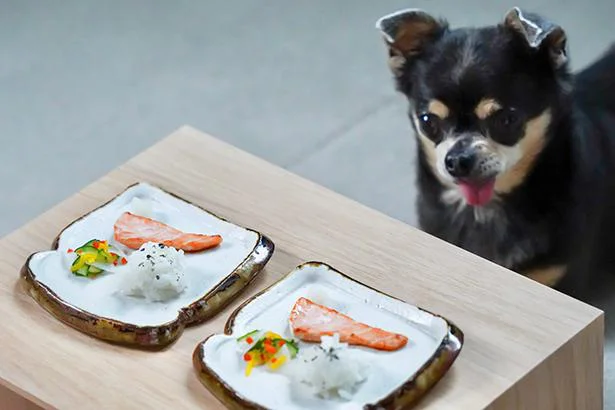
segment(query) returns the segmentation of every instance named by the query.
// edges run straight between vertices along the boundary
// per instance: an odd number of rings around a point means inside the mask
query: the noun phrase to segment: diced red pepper
[[[70,247],[67,251],[67,253],[72,253],[75,251],[71,248]]]
[[[283,346],[286,342],[285,340],[281,339],[278,341],[278,343],[280,347]]]
[[[126,265],[127,263],[127,259],[124,257],[122,257],[121,262],[122,265]]]
[[[252,360],[252,358],[250,354],[246,353],[245,355],[244,353],[244,361],[248,361]]]
[[[270,345],[266,344],[264,346],[265,351],[269,353],[276,353],[276,348]]]
[[[114,266],[117,266],[118,265],[118,261],[116,259],[113,263]]]
[[[271,360],[271,363],[275,363],[277,360],[274,356]]]
[[[92,246],[96,249],[100,248],[99,247],[99,243],[98,241],[94,241],[92,244]]]
[[[246,340],[246,341],[248,344],[252,344],[254,341],[252,337],[248,337]]]

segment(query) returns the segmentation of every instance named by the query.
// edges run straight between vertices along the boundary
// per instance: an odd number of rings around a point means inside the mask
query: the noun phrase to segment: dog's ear
[[[447,27],[446,22],[438,20],[421,10],[417,9],[406,9],[384,16],[377,21],[376,28],[381,31],[387,45],[389,54],[389,67],[398,78],[403,72],[404,68],[418,59],[424,51],[444,33]]]
[[[566,35],[563,29],[559,26],[534,13],[526,12],[517,7],[510,10],[505,16],[503,24],[507,28],[511,29],[522,37],[532,49],[541,50],[547,50],[552,63],[556,69],[564,66],[567,61],[566,44]]]

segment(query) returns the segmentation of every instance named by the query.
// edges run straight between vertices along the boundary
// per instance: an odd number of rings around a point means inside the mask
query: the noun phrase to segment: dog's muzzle
[[[453,144],[446,154],[444,160],[445,169],[455,181],[465,198],[467,203],[474,206],[481,206],[486,204],[491,200],[494,190],[495,178],[499,172],[500,162],[496,153],[491,150],[489,145],[484,137],[480,136],[462,136]]]
[[[463,136],[456,141],[446,154],[444,161],[446,171],[456,180],[465,180],[478,181],[487,180],[493,178],[497,175],[499,168],[499,162],[496,154],[489,149],[486,139],[481,136]]]
[[[472,140],[469,138],[462,138],[453,145],[446,155],[444,161],[447,172],[454,178],[467,178],[473,173],[477,159],[477,155],[476,150],[472,148]]]

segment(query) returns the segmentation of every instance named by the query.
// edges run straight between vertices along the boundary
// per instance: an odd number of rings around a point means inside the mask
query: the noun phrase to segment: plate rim
[[[199,205],[185,199],[180,196],[150,182],[140,181],[129,185],[110,199],[67,224],[53,239],[50,249],[30,253],[20,271],[20,279],[26,291],[37,303],[58,320],[86,334],[108,342],[144,348],[163,348],[175,342],[181,335],[186,327],[204,322],[217,314],[236,298],[258,275],[268,263],[275,250],[275,244],[269,237],[253,229],[232,222]],[[141,326],[94,314],[65,301],[48,286],[38,280],[30,266],[31,259],[39,254],[58,250],[60,237],[69,228],[98,210],[108,205],[123,194],[140,185],[147,185],[207,213],[220,220],[257,234],[257,241],[249,254],[226,276],[207,291],[204,295],[187,306],[178,310],[177,316],[174,320],[158,325]]]
[[[408,379],[386,396],[375,403],[370,403],[363,406],[365,410],[380,409],[394,409],[409,408],[416,405],[447,373],[459,355],[464,345],[464,332],[447,318],[376,289],[344,273],[327,263],[318,261],[309,261],[300,264],[270,285],[244,301],[232,312],[226,322],[223,334],[228,336],[232,334],[236,319],[241,310],[257,298],[266,293],[293,274],[308,266],[319,267],[324,267],[341,276],[376,293],[415,307],[421,311],[443,320],[447,326],[447,332],[437,349],[427,361]],[[193,352],[193,366],[201,383],[224,404],[231,409],[266,409],[266,408],[245,398],[234,390],[206,363],[203,348],[207,341],[220,333],[213,333],[197,344]]]

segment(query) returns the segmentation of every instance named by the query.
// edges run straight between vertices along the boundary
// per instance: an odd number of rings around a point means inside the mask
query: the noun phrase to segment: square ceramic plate
[[[370,288],[322,263],[310,262],[298,267],[274,285],[244,303],[228,319],[224,334],[212,335],[198,345],[193,353],[193,362],[201,381],[213,394],[230,408],[303,409],[347,409],[368,408],[391,409],[407,408],[415,403],[444,376],[460,352],[463,342],[463,333],[445,319]],[[291,379],[281,371],[273,372],[263,366],[254,368],[250,377],[244,375],[245,364],[235,338],[256,329],[273,331],[286,338],[292,337],[289,327],[289,313],[299,297],[305,297],[369,325],[405,335],[409,340],[403,348],[390,352],[352,346],[358,359],[368,366],[368,377],[354,394],[351,400],[326,399],[299,394]],[[299,351],[306,347],[312,343],[299,342]]]
[[[51,250],[32,254],[25,263],[21,275],[31,296],[43,307],[58,319],[85,333],[111,342],[148,347],[161,347],[169,344],[179,337],[185,326],[203,321],[216,314],[256,277],[270,259],[274,249],[273,243],[258,232],[235,225],[172,194],[146,183],[139,183],[129,187],[113,199],[68,225],[54,241]],[[186,232],[223,235],[223,242],[218,247],[201,252],[185,254],[185,270],[186,290],[177,297],[165,302],[153,302],[118,292],[120,273],[106,273],[94,279],[73,275],[66,264],[67,249],[75,249],[91,239],[108,240],[113,244],[113,226],[118,217],[126,211],[135,212],[135,204],[145,201],[152,206],[147,209],[152,218]]]

